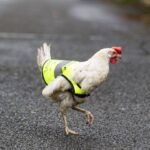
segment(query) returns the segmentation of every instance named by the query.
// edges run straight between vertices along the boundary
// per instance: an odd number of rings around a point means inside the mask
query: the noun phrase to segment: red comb
[[[118,54],[122,54],[122,48],[120,47],[112,47]]]

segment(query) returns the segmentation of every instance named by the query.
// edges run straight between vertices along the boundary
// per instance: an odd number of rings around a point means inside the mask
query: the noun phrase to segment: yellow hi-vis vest
[[[72,79],[72,75],[74,71],[72,67],[75,63],[79,63],[77,61],[73,61],[59,60],[50,59],[48,60],[47,60],[43,66],[42,71],[42,73],[43,79],[46,85],[50,84],[51,82],[55,80],[57,76],[63,76],[70,84],[72,88],[69,90],[72,94],[80,97],[85,97],[90,95],[88,94],[87,94],[85,90],[81,89],[81,87]]]

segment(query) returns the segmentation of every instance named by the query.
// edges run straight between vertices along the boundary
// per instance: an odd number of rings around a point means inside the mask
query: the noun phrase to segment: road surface
[[[139,20],[130,20],[129,14],[135,15],[141,13],[139,9],[134,8],[127,6],[116,6],[112,4],[99,1],[73,0],[13,0],[0,0],[0,150],[81,150],[93,150],[132,149],[137,150],[150,149],[150,54],[150,28]],[[51,102],[42,97],[41,91],[44,86],[42,82],[40,74],[36,65],[36,50],[44,41],[52,44],[52,54],[53,58],[83,60],[87,59],[98,50],[105,47],[118,46],[123,46],[123,59],[115,65],[111,65],[109,77],[103,86],[99,87],[92,94],[86,103],[81,106],[91,111],[95,117],[94,123],[91,127],[87,126],[82,115],[72,111],[69,114],[69,123],[72,128],[80,132],[80,136],[64,136],[63,122],[58,110],[57,104]]]

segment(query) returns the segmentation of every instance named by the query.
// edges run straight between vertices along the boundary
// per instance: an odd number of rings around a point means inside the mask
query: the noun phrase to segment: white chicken
[[[71,109],[84,113],[86,117],[86,121],[89,125],[93,123],[94,117],[90,111],[83,109],[79,107],[80,104],[86,101],[86,97],[98,86],[102,84],[101,83],[105,81],[109,72],[109,63],[115,64],[119,58],[121,58],[122,51],[121,47],[115,47],[102,49],[95,53],[91,58],[86,61],[82,62],[74,61],[67,61],[57,60],[51,59],[50,50],[50,46],[45,43],[44,42],[43,47],[42,47],[38,49],[37,59],[37,63],[40,70],[42,72],[43,78],[46,84],[47,84],[45,88],[43,89],[42,94],[45,97],[49,99],[53,99],[55,101],[59,103],[59,109],[62,114],[64,122],[65,132],[67,135],[70,134],[78,135],[79,133],[73,130],[68,127],[67,118],[67,113],[70,107]]]

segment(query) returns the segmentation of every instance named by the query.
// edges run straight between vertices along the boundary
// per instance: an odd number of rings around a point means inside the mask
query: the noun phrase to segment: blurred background
[[[150,0],[0,0],[0,150],[54,150],[81,150],[97,150],[102,149],[107,150],[118,149],[132,149],[137,150],[150,149],[150,68]],[[43,98],[41,92],[44,87],[36,62],[36,49],[41,46],[43,42],[52,43],[52,58],[67,59],[84,61],[90,57],[98,50],[106,47],[119,46],[123,47],[123,59],[111,67],[108,81],[102,86],[97,88],[90,97],[88,102],[82,106],[91,111],[95,117],[95,123],[90,127],[85,124],[83,116],[77,113],[71,112],[69,118],[70,126],[81,134],[79,137],[65,137],[61,118],[58,114],[58,106]]]
[[[53,33],[57,32],[62,33],[74,33],[78,32],[78,28],[83,28],[81,29],[88,28],[88,26],[85,27],[84,24],[88,23],[93,24],[92,26],[95,32],[99,32],[99,26],[100,24],[110,23],[114,26],[115,20],[120,22],[124,19],[129,19],[135,21],[142,22],[146,24],[150,24],[149,14],[150,14],[150,0],[105,0],[107,1],[99,0],[92,0],[94,1],[86,0],[62,0],[64,1],[56,0],[0,0],[0,32],[21,33]],[[85,32],[89,32],[89,30],[86,30]]]

